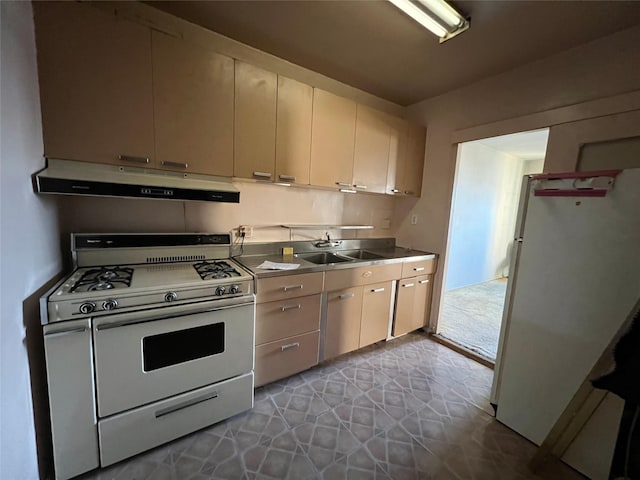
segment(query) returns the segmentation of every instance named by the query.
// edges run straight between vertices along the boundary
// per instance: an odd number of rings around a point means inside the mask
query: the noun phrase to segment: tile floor
[[[507,283],[507,278],[495,280],[448,291],[444,293],[440,316],[438,324],[438,334],[479,354],[491,361],[495,361],[497,350]]]
[[[536,450],[533,445],[498,422],[487,411],[492,371],[430,340],[422,333],[412,333],[401,338],[376,345],[322,364],[310,370],[256,390],[255,409],[111,467],[84,475],[83,480],[248,479],[420,479],[453,480],[577,479],[582,477],[564,465],[555,465],[538,477],[527,471],[526,464]]]

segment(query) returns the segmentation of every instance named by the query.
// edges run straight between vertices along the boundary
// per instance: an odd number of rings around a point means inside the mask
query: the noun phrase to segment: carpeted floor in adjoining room
[[[489,413],[488,399],[492,377],[491,370],[431,340],[423,333],[412,333],[401,338],[375,345],[322,364],[310,370],[256,390],[255,409],[104,470],[86,474],[82,479],[154,480],[255,479],[376,479],[453,480],[579,479],[583,477],[561,464],[535,477],[525,466],[536,450],[535,446],[495,420]]]
[[[438,334],[481,355],[494,362],[496,358],[507,284],[507,277],[444,292],[438,324]]]

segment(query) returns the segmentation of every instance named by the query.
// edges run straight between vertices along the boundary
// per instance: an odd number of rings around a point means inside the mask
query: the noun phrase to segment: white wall
[[[502,277],[508,263],[509,249],[513,235],[519,190],[524,164],[522,159],[499,151],[477,142],[469,142],[460,145],[452,209],[449,251],[449,259],[447,269],[445,291],[491,280]]]
[[[32,402],[30,368],[27,349],[27,333],[40,334],[38,312],[24,301],[57,274],[61,269],[55,201],[34,195],[30,176],[44,166],[40,111],[31,2],[4,2],[0,3],[1,29],[1,44],[0,195],[0,333],[1,348],[0,441],[0,478],[26,480],[38,478],[38,471]],[[30,312],[26,317],[22,311]]]

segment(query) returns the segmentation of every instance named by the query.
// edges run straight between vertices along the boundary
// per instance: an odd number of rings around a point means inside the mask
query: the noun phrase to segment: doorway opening
[[[457,346],[477,357],[485,363],[494,364],[496,357],[503,312],[521,188],[523,176],[542,172],[548,137],[548,128],[467,142],[459,144],[453,192],[448,241],[444,287],[436,333],[440,338]]]

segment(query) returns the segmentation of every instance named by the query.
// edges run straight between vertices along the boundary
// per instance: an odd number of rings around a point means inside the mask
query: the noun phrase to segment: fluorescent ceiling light
[[[453,37],[469,28],[469,21],[461,15],[447,3],[443,0],[388,0],[399,9],[440,38],[441,42]]]

